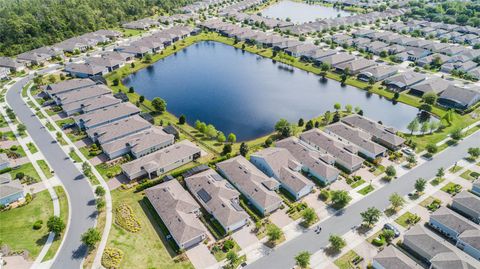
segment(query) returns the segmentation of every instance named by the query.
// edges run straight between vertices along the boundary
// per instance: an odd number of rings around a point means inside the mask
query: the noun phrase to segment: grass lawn
[[[415,214],[408,212],[406,212],[395,220],[395,222],[402,226],[402,227],[407,228],[412,224],[410,222],[409,224],[409,219],[414,217],[415,215]]]
[[[121,173],[122,172],[120,164],[114,165],[108,165],[104,163],[102,163],[95,166],[95,167],[105,180],[108,180],[113,177]]]
[[[68,124],[73,124],[75,122],[73,118],[66,118],[64,119],[58,120],[55,122],[61,129],[63,125]]]
[[[355,182],[350,185],[352,189],[354,189],[359,186],[363,184],[364,183],[366,182],[362,179],[359,180]]]
[[[440,207],[442,203],[441,200],[438,199],[431,196],[428,197],[419,204],[422,206],[433,212],[434,211],[435,211]]]
[[[63,187],[59,186],[55,186],[54,189],[59,199],[60,209],[60,217],[64,222],[67,226],[68,220],[68,214],[69,208],[68,203],[68,199],[64,190]],[[55,239],[52,244],[44,258],[43,261],[51,260],[54,256],[59,247],[63,237],[66,234],[64,233],[60,236],[56,236]]]
[[[45,160],[37,160],[37,163],[43,172],[44,174],[47,178],[48,179],[52,177],[53,177],[53,175],[50,168],[46,162]]]
[[[55,129],[51,122],[47,122],[45,125],[49,131],[55,131]]]
[[[79,148],[80,152],[88,159],[91,159],[96,156],[102,153],[102,151],[100,150],[94,151],[90,151],[90,148],[88,146],[84,146],[86,147]]]
[[[107,247],[114,247],[124,251],[124,256],[120,268],[194,268],[188,261],[180,262],[176,262],[170,253],[173,253],[168,243],[162,230],[156,220],[158,217],[155,212],[151,212],[141,193],[133,193],[134,189],[128,190],[123,190],[117,189],[112,192],[113,208],[115,208],[121,203],[126,203],[131,207],[141,225],[141,229],[135,233],[131,233],[116,225],[113,225],[109,235]]]
[[[452,183],[454,182],[450,182],[445,185],[445,186],[441,188],[441,190],[453,196],[460,192],[462,190],[462,186],[458,184]]]
[[[40,177],[35,169],[31,163],[26,163],[22,165],[15,169],[10,172],[11,176],[15,178],[16,174],[21,172],[25,174],[27,176],[32,177],[35,182],[39,182],[40,181]]]
[[[81,159],[75,151],[70,151],[69,154],[70,158],[75,162],[79,162],[83,161]]]
[[[9,151],[16,154],[21,157],[25,157],[26,155],[25,151],[24,150],[21,145],[14,145],[8,149],[4,150],[5,149],[0,149],[0,152],[4,152]]]
[[[338,268],[343,269],[353,269],[357,267],[352,263],[353,260],[362,258],[355,252],[356,251],[351,250],[349,251],[336,260],[335,259],[334,263]]]
[[[12,251],[17,251],[28,250],[31,259],[33,260],[40,252],[48,236],[48,229],[46,225],[48,218],[53,215],[53,205],[49,194],[47,190],[35,194],[33,199],[28,205],[21,207],[1,212],[0,213],[0,235],[2,243],[8,245]],[[44,221],[42,227],[38,230],[34,230],[32,226],[38,220]]]
[[[455,173],[463,169],[463,167],[458,165],[454,165],[456,166],[452,166],[448,171],[451,173]]]
[[[26,144],[28,145],[27,146],[30,152],[30,153],[34,154],[34,153],[38,152],[38,150],[35,145],[31,142],[30,142]]]
[[[442,177],[442,178],[435,177],[437,178],[433,179],[430,183],[432,184],[430,185],[436,186],[442,183],[442,182],[446,179]]]
[[[369,185],[365,187],[358,191],[358,193],[363,194],[361,195],[366,195],[374,190],[374,187],[371,185]]]
[[[221,261],[225,259],[228,252],[224,252],[221,248],[219,251],[213,253],[214,256],[217,261]],[[234,245],[233,249],[230,249],[236,253],[238,253],[241,249],[239,245],[234,241],[236,240],[231,239],[234,243]]]
[[[467,170],[465,171],[459,176],[467,180],[472,181],[478,178],[478,173],[474,172],[470,170]]]

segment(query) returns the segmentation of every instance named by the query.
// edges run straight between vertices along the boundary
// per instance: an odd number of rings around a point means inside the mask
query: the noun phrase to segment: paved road
[[[476,133],[463,141],[454,147],[451,147],[438,154],[432,161],[424,163],[375,192],[370,195],[346,208],[341,213],[326,220],[320,224],[322,231],[318,236],[313,231],[309,231],[286,243],[268,255],[256,261],[247,267],[248,269],[283,268],[292,268],[294,265],[294,257],[301,251],[307,251],[314,253],[324,248],[328,245],[328,238],[330,234],[337,234],[342,235],[349,231],[353,226],[361,223],[361,218],[359,213],[365,210],[369,207],[374,206],[380,209],[386,209],[389,205],[388,197],[395,192],[405,195],[414,189],[414,183],[419,177],[427,179],[434,177],[438,168],[442,167],[446,168],[453,165],[457,161],[466,156],[469,147],[476,147],[480,146],[480,131]]]
[[[30,75],[15,83],[8,92],[6,97],[8,103],[15,112],[18,118],[27,126],[27,130],[38,147],[40,151],[44,154],[55,172],[56,176],[61,180],[68,194],[71,211],[70,225],[63,244],[51,268],[57,268],[61,269],[70,268],[80,268],[86,253],[86,248],[81,242],[80,238],[82,233],[95,224],[96,214],[94,195],[87,180],[77,168],[57,143],[53,143],[54,139],[43,126],[36,116],[33,114],[23,101],[21,97],[21,90],[34,76]],[[39,72],[42,73],[54,68],[50,68]]]

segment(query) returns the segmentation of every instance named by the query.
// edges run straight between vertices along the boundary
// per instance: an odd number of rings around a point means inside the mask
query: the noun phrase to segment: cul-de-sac
[[[333,269],[480,269],[480,0],[35,0],[0,0],[0,269]]]

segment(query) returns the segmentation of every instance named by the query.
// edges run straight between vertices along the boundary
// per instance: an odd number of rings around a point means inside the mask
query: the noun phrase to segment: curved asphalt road
[[[28,132],[39,149],[44,155],[55,172],[56,176],[61,180],[68,194],[71,212],[70,213],[69,228],[65,236],[65,240],[61,247],[51,268],[57,268],[61,269],[70,268],[80,268],[83,260],[86,254],[87,247],[81,243],[81,234],[85,232],[88,228],[94,227],[96,218],[95,198],[88,181],[60,147],[38,119],[27,106],[21,98],[21,93],[23,86],[33,79],[33,75],[29,75],[13,85],[7,93],[6,98],[7,102],[14,111],[21,122],[26,125]],[[43,73],[55,69],[49,68],[38,72]]]
[[[273,251],[268,255],[261,258],[247,267],[249,269],[258,269],[273,268],[277,269],[294,267],[295,262],[294,257],[301,251],[308,251],[311,253],[315,253],[328,245],[328,239],[330,234],[335,234],[342,235],[348,232],[353,226],[361,223],[361,218],[359,213],[364,211],[369,207],[374,206],[380,209],[384,209],[388,207],[390,203],[388,199],[391,194],[396,192],[404,196],[414,189],[414,182],[419,178],[423,178],[428,179],[433,178],[439,168],[442,167],[446,168],[452,165],[459,160],[468,155],[467,151],[469,147],[476,147],[480,146],[480,131],[465,139],[456,146],[448,148],[435,156],[433,160],[420,165],[409,172],[362,199],[348,207],[335,216],[333,216],[320,223],[322,231],[318,236],[312,229],[305,233],[286,243]]]

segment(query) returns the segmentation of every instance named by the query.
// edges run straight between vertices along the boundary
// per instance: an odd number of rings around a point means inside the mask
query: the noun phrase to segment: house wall
[[[231,231],[235,231],[239,229],[248,223],[248,218],[246,218],[238,222],[227,227],[223,227],[227,232]]]
[[[472,246],[466,243],[461,240],[459,240],[456,245],[458,247],[471,256],[478,260],[480,260],[480,250],[475,248]]]
[[[454,240],[458,240],[457,239],[459,235],[456,231],[446,226],[439,222],[434,219],[430,218],[430,220],[429,222],[430,226],[437,230],[441,233]]]
[[[408,240],[404,240],[403,245],[403,246],[417,257],[421,259],[425,262],[429,264],[431,264],[430,263],[427,257],[429,257],[429,255],[422,249],[413,244]]]
[[[152,153],[159,150],[171,145],[175,142],[174,141],[173,136],[172,139],[163,143],[155,145],[153,145],[150,147],[142,151],[138,152],[132,152],[132,154],[135,158],[139,158]]]
[[[180,248],[181,249],[187,249],[192,247],[202,242],[206,238],[206,234],[204,233],[200,235],[196,237],[195,237],[188,241],[187,242],[179,243],[175,240]]]
[[[22,190],[21,192],[15,193],[4,198],[0,199],[0,205],[4,205],[9,204],[13,202],[15,202],[24,197],[24,194]]]
[[[475,212],[472,210],[463,206],[455,201],[453,201],[451,205],[451,207],[469,216],[472,220],[478,224],[480,224],[480,214]]]
[[[114,152],[108,153],[105,152],[106,154],[111,160],[117,158],[126,154],[129,153],[130,150],[129,147],[126,146],[120,150]]]
[[[472,193],[478,196],[480,196],[480,186],[473,185],[471,191]]]

